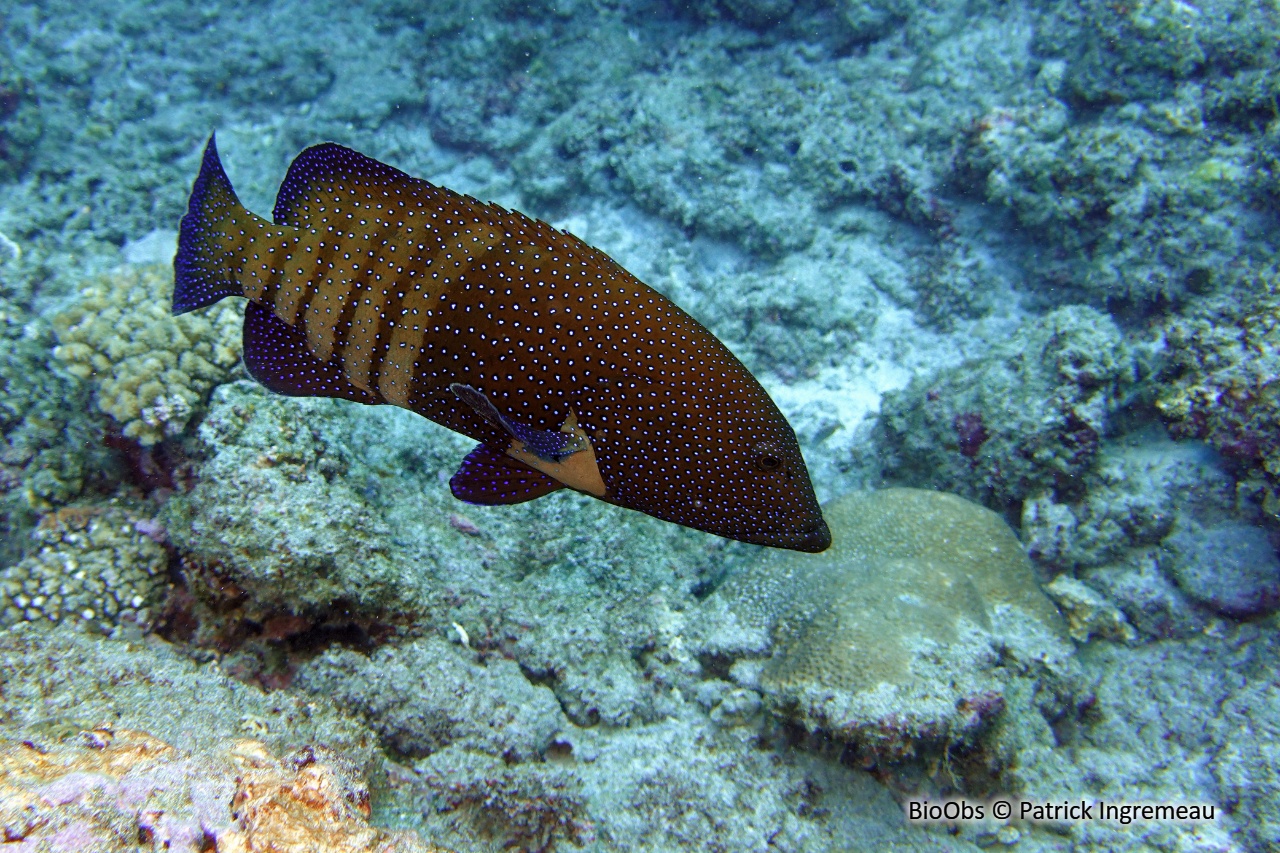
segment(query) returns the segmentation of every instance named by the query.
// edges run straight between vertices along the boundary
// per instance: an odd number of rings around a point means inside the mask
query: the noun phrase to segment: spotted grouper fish
[[[451,492],[462,501],[488,505],[519,503],[567,487],[611,503],[731,539],[804,551],[823,551],[831,541],[793,430],[759,383],[722,343],[689,315],[595,248],[540,221],[420,180],[334,143],[308,148],[293,161],[281,186],[271,222],[241,206],[209,139],[180,229],[172,310],[179,315],[233,296],[248,298],[243,333],[245,367],[254,378],[275,393],[402,406],[479,442],[450,480]]]

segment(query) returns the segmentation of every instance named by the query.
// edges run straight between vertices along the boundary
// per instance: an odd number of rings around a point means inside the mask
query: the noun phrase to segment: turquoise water
[[[779,2],[440,4],[0,3],[0,815],[14,850],[254,849],[647,850],[1267,850],[1280,848],[1280,697],[1275,676],[1280,534],[1279,14],[1272,2]],[[212,133],[243,206],[268,218],[289,165],[305,147],[334,141],[421,179],[538,218],[595,246],[702,323],[753,373],[793,429],[834,542],[819,556],[731,541],[563,489],[524,504],[484,507],[455,500],[448,483],[476,442],[402,408],[269,393],[244,368],[240,298],[173,317],[174,252],[205,142]],[[647,471],[667,440],[687,455],[707,437],[649,430],[604,471]],[[728,463],[722,449],[698,472],[652,487],[669,505],[689,507]],[[683,400],[733,419],[734,398]]]

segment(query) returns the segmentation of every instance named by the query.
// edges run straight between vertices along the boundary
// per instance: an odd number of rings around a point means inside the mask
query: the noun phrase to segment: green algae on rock
[[[770,554],[724,584],[709,601],[709,619],[718,620],[708,647],[722,654],[760,653],[772,645],[772,653],[757,676],[767,706],[777,713],[885,760],[901,759],[923,747],[971,742],[1002,710],[1004,684],[1017,670],[1067,671],[1071,651],[1059,612],[1038,588],[1030,563],[1015,535],[996,514],[953,495],[907,488],[850,494],[829,504],[824,511],[836,534],[834,547],[821,556],[790,560]]]
[[[955,492],[999,510],[1015,509],[1029,495],[1049,489],[1071,492],[1092,465],[1112,415],[1135,376],[1134,359],[1117,326],[1109,317],[1091,308],[1071,305],[1024,324],[1012,338],[987,356],[912,382],[906,390],[887,394],[875,433],[884,459],[884,477],[893,484],[933,488]]]
[[[1175,438],[1200,438],[1215,448],[1235,470],[1243,491],[1257,497],[1273,525],[1280,523],[1280,388],[1280,274],[1275,268],[1247,279],[1234,291],[1202,302],[1182,316],[1170,318],[1163,333],[1171,357],[1163,376],[1156,406]]]
[[[167,307],[173,274],[166,266],[150,265],[141,267],[125,267],[88,283],[77,302],[54,318],[53,323],[59,342],[53,353],[69,372],[94,384],[98,408],[119,423],[124,435],[148,446],[181,433],[213,387],[230,379],[239,367],[241,306],[227,302],[199,316],[170,317]]]

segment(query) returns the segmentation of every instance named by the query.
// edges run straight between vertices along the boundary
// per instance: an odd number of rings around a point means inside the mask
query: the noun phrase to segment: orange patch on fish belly
[[[558,462],[545,459],[526,450],[523,442],[514,438],[506,452],[511,457],[553,478],[571,488],[598,497],[604,497],[607,490],[600,473],[594,449],[589,437],[577,422],[575,414],[571,411],[559,431],[574,436],[573,447],[578,448]]]

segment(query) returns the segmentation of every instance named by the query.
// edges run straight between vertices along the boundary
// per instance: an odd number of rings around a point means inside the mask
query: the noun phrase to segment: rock
[[[1181,530],[1166,539],[1164,544],[1176,557],[1169,569],[1180,589],[1190,597],[1220,614],[1236,618],[1246,618],[1271,612],[1280,606],[1280,560],[1265,530],[1241,523],[1228,522],[1205,530],[1193,529]]]
[[[498,657],[483,666],[467,659],[458,649],[436,636],[383,648],[368,657],[346,649],[332,649],[302,668],[297,677],[298,686],[310,692],[335,697],[342,705],[362,713],[392,751],[407,757],[422,757],[454,743],[513,762],[541,758],[555,734],[570,727],[549,687],[531,685],[514,662]]]
[[[1066,618],[1070,636],[1078,642],[1085,642],[1094,636],[1129,644],[1136,640],[1136,632],[1119,609],[1085,584],[1063,574],[1045,587],[1045,592],[1052,598]]]
[[[1021,502],[1040,493],[1078,492],[1080,479],[1091,469],[1125,387],[1132,381],[1132,356],[1113,320],[1092,309],[1072,305],[1026,323],[1009,340],[984,357],[913,381],[905,390],[887,393],[875,434],[884,463],[882,473],[887,483],[949,490],[998,510],[1019,509]]]
[[[1161,571],[1156,549],[1143,549],[1127,556],[1124,561],[1089,571],[1085,577],[1089,584],[1118,606],[1137,629],[1149,637],[1160,639],[1192,637],[1206,628],[1209,620]]]

